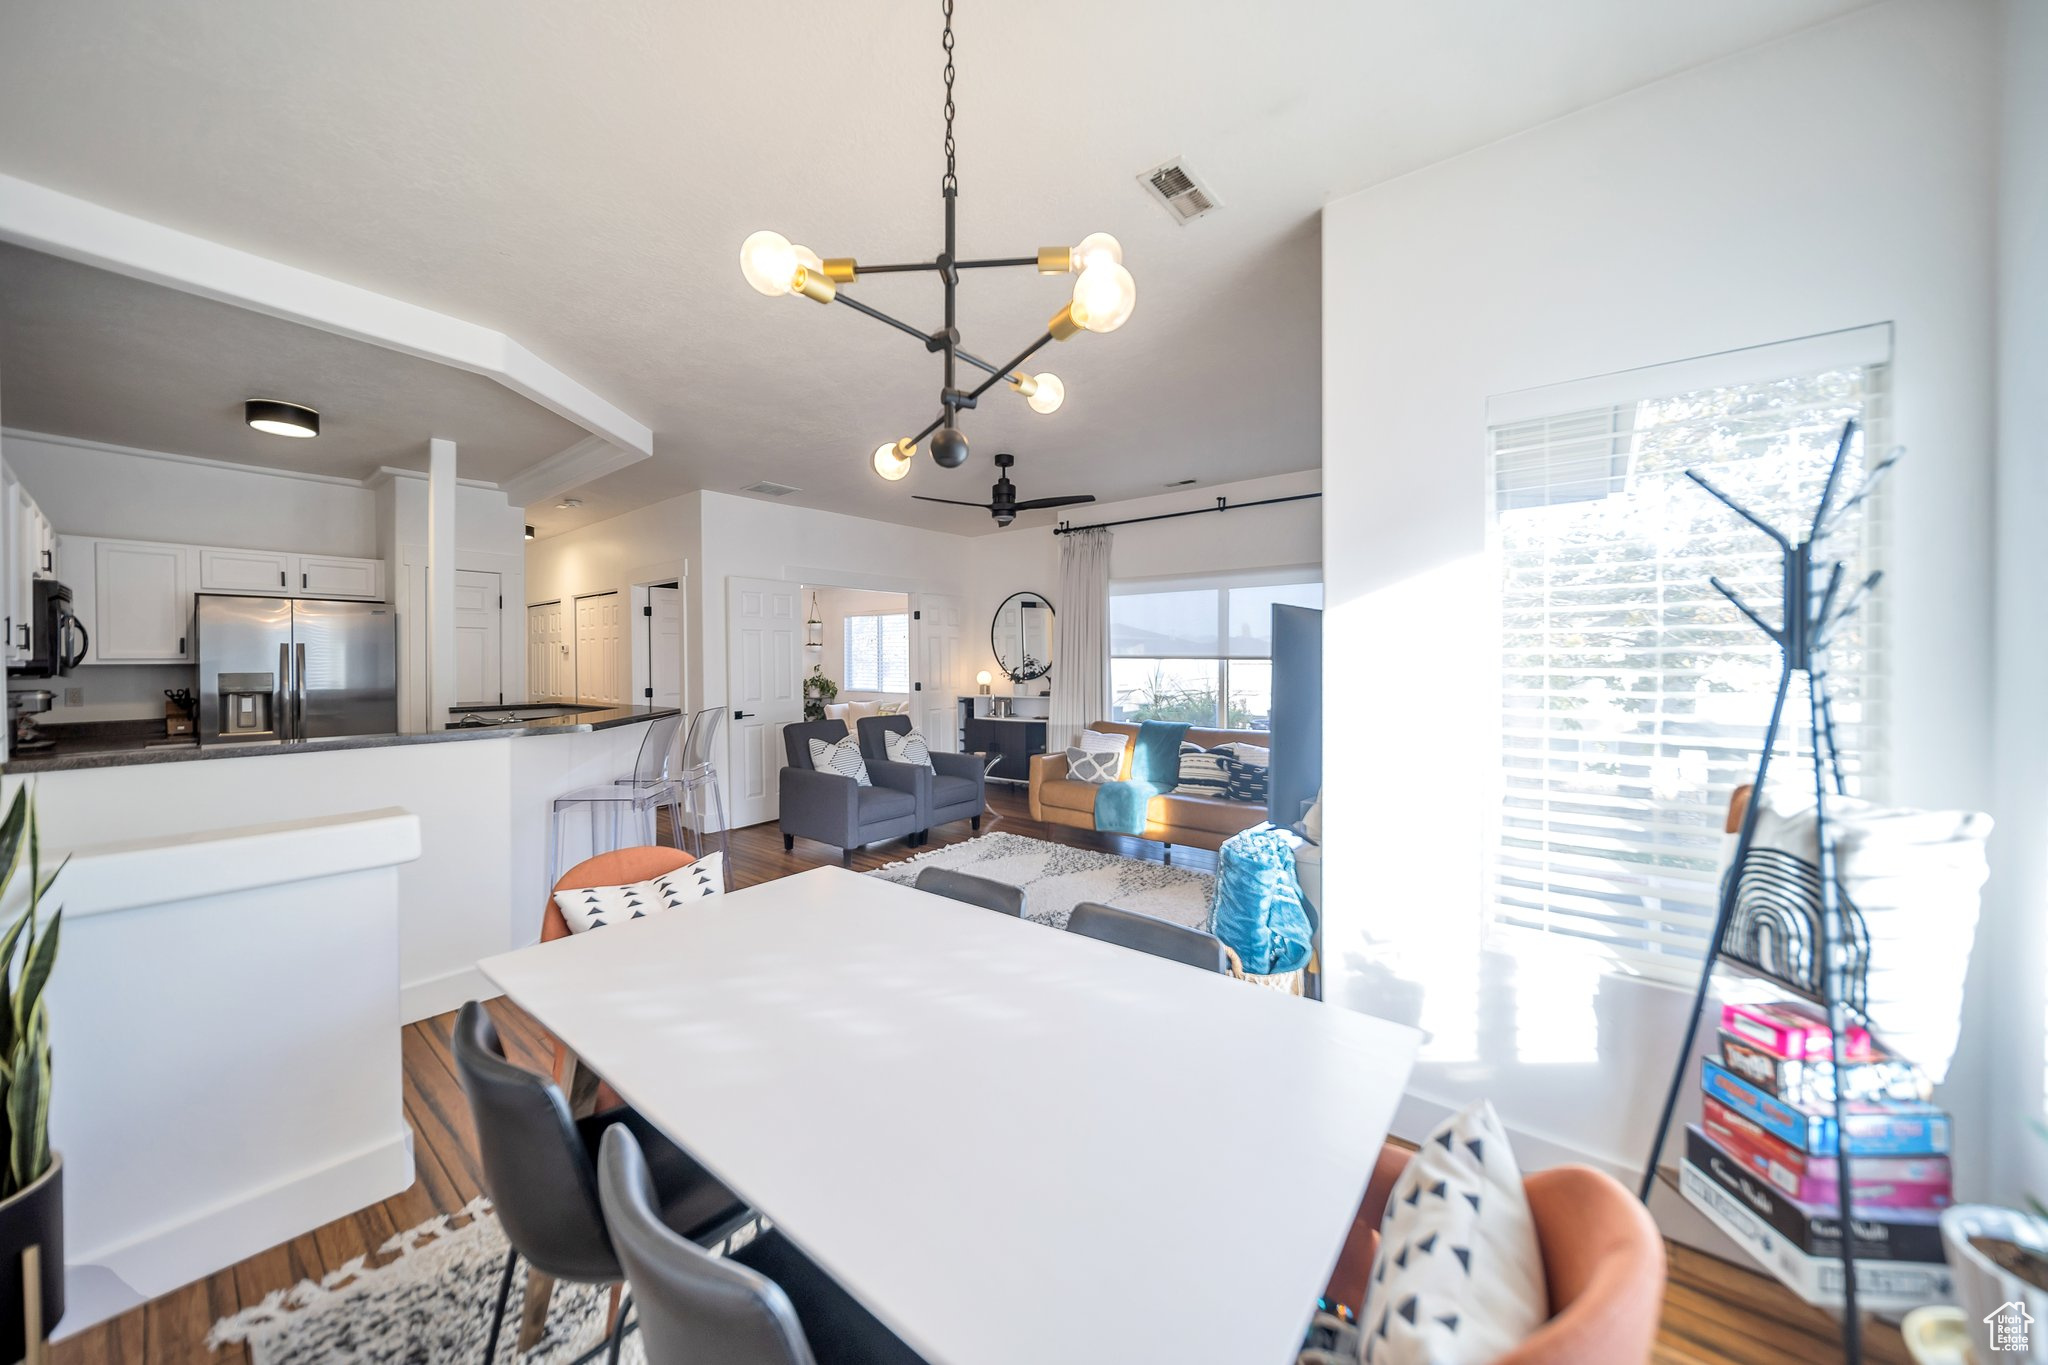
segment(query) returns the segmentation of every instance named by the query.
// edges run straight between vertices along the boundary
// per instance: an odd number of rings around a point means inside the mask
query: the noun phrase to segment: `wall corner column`
[[[457,701],[455,607],[456,544],[455,511],[457,492],[456,443],[435,437],[429,441],[426,623],[427,627],[427,699],[426,722],[429,729],[444,725]]]

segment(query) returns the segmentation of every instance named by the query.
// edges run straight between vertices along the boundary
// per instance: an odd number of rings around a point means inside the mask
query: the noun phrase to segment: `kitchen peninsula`
[[[6,764],[0,794],[33,783],[46,867],[70,857],[51,894],[64,911],[65,959],[51,987],[54,1023],[67,1060],[51,1118],[70,1171],[67,1330],[75,1330],[404,1188],[414,1179],[397,1055],[402,1024],[497,993],[475,969],[477,960],[535,941],[549,883],[551,804],[556,795],[629,775],[649,723],[677,712],[653,707],[542,705],[459,709],[435,730],[284,743],[179,744],[120,724],[45,728],[56,744]],[[156,1134],[146,1166],[127,1159],[134,1133]],[[565,857],[582,858],[585,821],[570,821]],[[134,1029],[136,1019],[161,1019],[163,1029]]]

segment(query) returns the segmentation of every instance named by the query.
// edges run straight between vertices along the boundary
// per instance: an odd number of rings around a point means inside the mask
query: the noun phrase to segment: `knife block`
[[[194,721],[186,709],[174,702],[167,700],[165,704],[165,732],[167,736],[186,736],[194,733]]]

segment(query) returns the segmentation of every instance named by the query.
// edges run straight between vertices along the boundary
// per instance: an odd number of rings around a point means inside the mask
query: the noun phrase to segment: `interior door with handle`
[[[728,580],[727,623],[727,707],[732,713],[728,728],[727,803],[730,824],[736,827],[771,821],[779,814],[779,772],[783,765],[782,728],[802,719],[802,586],[794,582],[733,577]]]
[[[959,597],[929,593],[912,595],[911,648],[914,685],[912,708],[918,729],[933,750],[959,749],[959,696],[967,692],[965,674],[965,605]]]

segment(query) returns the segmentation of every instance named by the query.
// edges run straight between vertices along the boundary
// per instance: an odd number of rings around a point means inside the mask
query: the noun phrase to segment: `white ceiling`
[[[0,413],[15,428],[277,469],[362,479],[384,466],[424,470],[429,437],[456,440],[462,476],[498,483],[586,438],[584,430],[483,376],[14,246],[0,245]],[[255,397],[281,398],[321,412],[321,435],[310,441],[267,435],[245,425],[242,404]]]
[[[1141,294],[1136,316],[1119,334],[1075,337],[1041,356],[1069,387],[1063,411],[1040,418],[1002,388],[965,422],[975,458],[950,474],[923,460],[903,484],[883,485],[866,468],[875,444],[920,428],[937,411],[938,363],[908,338],[841,308],[754,295],[736,269],[738,242],[767,225],[824,253],[875,261],[929,258],[940,245],[937,3],[744,5],[615,0],[597,8],[542,0],[360,0],[320,7],[259,0],[12,0],[0,10],[0,171],[502,330],[656,429],[656,457],[592,485],[578,514],[534,510],[549,531],[699,486],[731,491],[762,477],[800,486],[794,502],[970,533],[990,529],[985,515],[908,501],[910,493],[984,497],[994,451],[1015,450],[1023,497],[1090,490],[1107,499],[1319,465],[1319,205],[1332,197],[1448,157],[1660,77],[1857,8],[1865,0],[1743,0],[1655,5],[1623,0],[1341,0],[1255,7],[1218,0],[1052,0],[1030,7],[963,4],[957,17],[961,249],[968,255],[1019,255],[1105,229],[1121,237]],[[1022,270],[970,274],[959,301],[964,345],[994,361],[1014,354],[1064,301],[1061,284]],[[1137,188],[1135,174],[1176,155],[1207,179],[1227,207],[1181,228]],[[938,323],[936,282],[912,275],[864,280],[848,292],[918,323]]]

